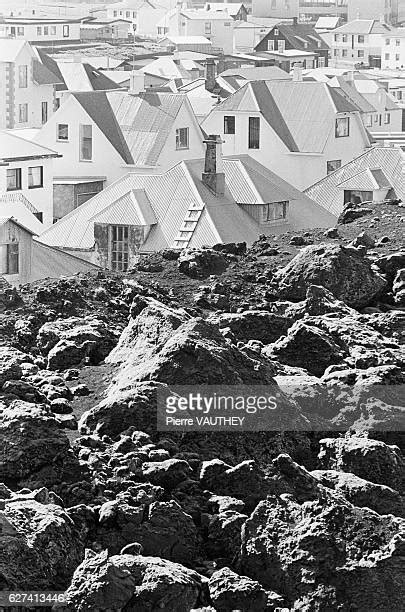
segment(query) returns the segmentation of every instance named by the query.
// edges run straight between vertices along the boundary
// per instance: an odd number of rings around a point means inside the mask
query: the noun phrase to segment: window
[[[358,57],[360,58],[364,58],[364,50],[358,50]]]
[[[50,35],[56,36],[56,26],[50,26]]]
[[[60,141],[68,141],[69,139],[69,128],[68,124],[58,124],[57,127],[57,140]]]
[[[28,121],[28,104],[26,103],[22,103],[24,104],[19,104],[19,123],[27,123]]]
[[[21,189],[22,181],[21,182],[22,173],[21,168],[17,168],[13,169],[7,169],[7,191],[12,191],[19,190]]]
[[[275,41],[271,39],[267,41],[267,50],[270,51],[274,51],[275,47]]]
[[[260,149],[260,117],[249,117],[249,123],[248,146],[249,149]]]
[[[6,274],[19,274],[19,243],[10,243],[5,246],[7,246],[7,255]]]
[[[279,31],[276,27],[276,29],[274,29],[274,34],[275,36],[279,36]]]
[[[188,149],[189,147],[189,128],[179,128],[177,129],[176,130],[176,150],[184,149]]]
[[[367,114],[366,121],[366,127],[372,127],[373,119],[372,115],[370,113],[368,116]]]
[[[80,134],[80,161],[92,161],[92,125],[85,125],[81,124],[79,132]]]
[[[396,46],[400,46],[400,40],[398,39],[396,39],[396,44],[395,42]]]
[[[398,63],[400,60],[400,55],[398,54],[395,55],[395,59]]]
[[[49,35],[49,28],[48,26],[44,26],[44,35],[47,36]]]
[[[288,201],[274,202],[276,203],[265,204],[263,207],[263,222],[271,222],[286,219],[288,206]]]
[[[347,57],[348,53],[348,50],[346,49],[342,49],[342,57]]]
[[[64,38],[68,38],[69,36],[69,25],[63,25],[63,36]]]
[[[342,37],[342,42],[345,43],[347,42],[348,38],[346,34],[343,34]]]
[[[285,51],[285,41],[283,40],[279,40],[278,43],[278,50],[281,54],[282,53]]]
[[[390,55],[391,54],[387,53],[385,55],[385,60],[389,61],[390,59]]]
[[[338,117],[337,119],[336,117],[335,130],[335,134],[336,138],[344,137],[348,137],[349,136],[350,126],[350,121],[349,117]]]
[[[337,49],[334,49],[334,56],[337,57],[339,53]]]
[[[365,40],[365,39],[364,35],[358,35],[358,43],[360,44],[364,44]]]
[[[235,116],[225,116],[224,119],[224,134],[235,134]]]
[[[208,34],[209,36],[212,32],[212,26],[211,22],[205,22],[204,26],[204,30],[206,35]]]
[[[384,123],[386,124],[390,124],[390,113],[385,113],[384,119]]]
[[[110,259],[111,263],[111,269],[119,271],[124,271],[128,269],[129,251],[129,227],[127,226],[112,225],[110,228],[110,243],[111,255]]]
[[[126,18],[129,19],[130,19],[130,11],[126,11]]]
[[[33,167],[28,167],[28,188],[31,189],[43,187],[43,166],[37,166]]]
[[[328,175],[335,171],[341,167],[341,160],[329,160],[331,161],[327,161],[327,173]]]
[[[48,104],[46,101],[41,103],[41,114],[42,124],[44,124],[47,122],[48,118]]]
[[[20,36],[24,36],[24,27],[17,27],[17,35]]]
[[[42,34],[42,27],[38,26],[37,29],[37,36],[41,36]]]
[[[336,34],[334,36],[334,41],[337,42],[339,41],[339,36],[340,35]]]
[[[113,11],[113,17],[117,17],[117,11],[115,11],[117,10]]]
[[[55,110],[56,110],[60,108],[60,104],[61,102],[60,98],[55,98]]]
[[[390,45],[390,39],[388,38],[386,39],[385,40],[385,44],[386,46]]]
[[[28,86],[28,66],[26,65],[23,65],[19,66],[19,87],[22,88],[27,88]]]

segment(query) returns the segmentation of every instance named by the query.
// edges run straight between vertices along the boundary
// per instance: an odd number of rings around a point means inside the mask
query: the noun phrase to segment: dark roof
[[[99,92],[86,92],[73,94],[77,100],[99,128],[105,135],[123,159],[128,164],[133,164],[134,161],[111,106],[105,92],[97,91]]]
[[[91,65],[87,63],[83,63],[83,67],[89,79],[91,85],[94,91],[102,90],[115,89],[120,87],[113,81],[103,74],[103,72],[96,69]]]
[[[63,80],[56,75],[46,66],[38,60],[34,60],[33,65],[33,78],[36,83],[40,85],[55,84],[62,84]]]
[[[57,84],[62,84],[66,87],[64,79],[56,61],[47,54],[40,48],[36,48],[43,66],[47,68],[57,79]]]
[[[265,119],[288,148],[291,151],[300,151],[276,103],[273,96],[266,85],[266,81],[253,81],[251,85],[260,109]]]
[[[347,99],[335,88],[331,87],[327,85],[337,112],[351,112],[360,111],[359,107]]]
[[[356,88],[346,81],[345,78],[341,76],[333,77],[339,85],[339,89],[344,97],[356,105],[361,112],[370,113],[375,112],[375,109],[370,103],[362,94],[358,92]]]
[[[305,24],[287,24],[279,23],[272,28],[262,39],[268,37],[269,33],[276,29],[278,29],[280,33],[291,45],[294,49],[306,51],[306,50],[313,51],[326,50],[330,48],[327,44],[312,26]],[[256,47],[260,44],[261,40]],[[321,43],[319,47],[318,43]]]

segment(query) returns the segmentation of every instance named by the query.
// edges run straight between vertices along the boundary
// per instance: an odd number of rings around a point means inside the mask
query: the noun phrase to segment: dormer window
[[[263,215],[262,219],[265,223],[285,220],[287,217],[288,206],[289,202],[287,201],[276,202],[270,203],[263,205]]]
[[[276,28],[274,31],[274,36],[278,36],[279,34],[279,30]]]

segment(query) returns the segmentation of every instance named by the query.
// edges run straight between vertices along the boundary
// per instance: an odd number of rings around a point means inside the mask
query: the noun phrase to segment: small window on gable
[[[271,222],[280,221],[286,219],[287,215],[288,207],[288,201],[282,201],[266,204],[263,207],[263,222]]]

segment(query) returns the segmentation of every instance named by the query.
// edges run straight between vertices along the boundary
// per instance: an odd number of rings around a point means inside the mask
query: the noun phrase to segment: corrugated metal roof
[[[370,103],[356,88],[346,81],[343,76],[335,76],[330,79],[328,83],[330,87],[334,88],[335,87],[340,89],[342,95],[355,105],[361,112],[366,113],[371,113],[375,112],[375,109]]]
[[[87,272],[96,269],[100,267],[85,260],[67,253],[55,248],[45,245],[34,239],[32,242],[32,260],[30,282],[46,278],[58,278],[61,276],[69,276],[81,272]]]
[[[336,216],[340,214],[343,208],[341,188],[340,185],[361,172],[370,168],[377,169],[381,169],[398,198],[405,199],[405,158],[404,154],[400,148],[388,147],[373,147],[363,154],[307,189],[305,193],[324,208]]]
[[[152,208],[144,190],[131,190],[113,202],[100,212],[93,216],[90,220],[95,223],[118,225],[131,225],[146,226],[156,223],[156,218]]]
[[[34,158],[43,156],[58,157],[59,155],[57,152],[37,143],[25,139],[10,131],[0,131],[0,160],[5,161],[9,161],[21,157],[30,157]]]
[[[0,198],[0,216],[3,217],[13,218],[32,233],[38,235],[43,232],[44,226],[25,205],[21,199],[12,199],[8,198],[8,193]]]
[[[55,75],[51,70],[38,60],[34,60],[33,65],[33,79],[36,83],[41,85],[50,84],[62,84],[63,80]]]
[[[389,34],[392,28],[385,24],[381,24],[379,20],[365,20],[357,19],[343,25],[337,28],[332,32],[337,33],[349,33],[358,35],[359,34]]]
[[[347,190],[358,190],[373,191],[380,188],[390,188],[390,183],[380,168],[373,170],[369,168],[364,170],[344,181],[339,184],[340,189]]]

